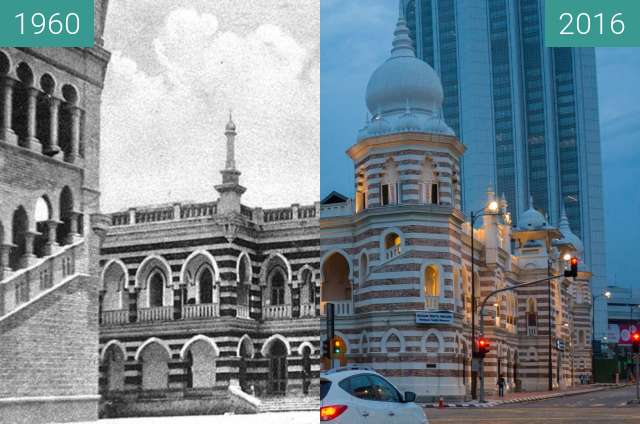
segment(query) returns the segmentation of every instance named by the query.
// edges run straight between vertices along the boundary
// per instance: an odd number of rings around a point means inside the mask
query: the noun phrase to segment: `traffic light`
[[[332,356],[337,356],[341,354],[342,353],[343,345],[342,341],[338,338],[334,338],[332,342],[332,347],[331,345],[332,351]]]
[[[633,353],[640,353],[640,332],[636,331],[631,334],[632,347]]]
[[[479,357],[484,358],[487,353],[489,352],[490,348],[490,344],[488,340],[484,337],[480,337],[477,342],[478,354]]]
[[[331,342],[329,339],[325,339],[322,343],[322,357],[330,359],[331,357]]]
[[[578,259],[577,257],[573,257],[569,260],[570,264],[570,269],[565,270],[564,272],[564,276],[567,277],[571,277],[576,278],[578,273]]]

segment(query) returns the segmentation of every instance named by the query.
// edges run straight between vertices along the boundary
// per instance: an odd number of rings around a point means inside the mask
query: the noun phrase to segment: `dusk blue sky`
[[[398,11],[396,1],[336,0],[322,0],[321,8],[321,198],[335,190],[351,196],[353,192],[353,165],[344,152],[356,141],[357,130],[363,126],[366,110],[364,99],[365,89],[371,73],[388,57]],[[631,241],[640,240],[640,146],[640,48],[597,49],[600,116],[604,185],[607,268],[609,284],[637,287],[637,277],[640,273],[640,257]]]

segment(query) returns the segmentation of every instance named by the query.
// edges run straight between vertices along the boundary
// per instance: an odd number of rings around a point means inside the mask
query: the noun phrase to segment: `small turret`
[[[241,172],[236,169],[235,158],[235,138],[237,134],[235,125],[230,112],[229,119],[225,127],[226,145],[226,158],[225,169],[221,170],[222,178],[222,184],[214,186],[220,195],[217,205],[218,214],[223,215],[233,213],[241,214],[241,196],[247,189],[239,184],[239,179]]]

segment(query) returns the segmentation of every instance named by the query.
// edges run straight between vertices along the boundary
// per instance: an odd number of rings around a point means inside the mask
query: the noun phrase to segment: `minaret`
[[[237,134],[235,124],[230,113],[228,122],[225,128],[225,135],[227,139],[226,148],[226,160],[225,169],[221,170],[222,178],[222,184],[214,186],[220,196],[217,205],[217,213],[222,215],[235,213],[240,214],[241,210],[241,196],[247,189],[239,184],[239,177],[242,173],[235,168],[235,138]]]

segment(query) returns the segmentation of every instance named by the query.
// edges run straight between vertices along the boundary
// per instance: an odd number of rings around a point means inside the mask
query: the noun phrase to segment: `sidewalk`
[[[591,385],[578,386],[560,391],[526,392],[514,392],[506,393],[504,397],[500,398],[496,396],[487,396],[485,404],[475,401],[452,403],[446,403],[444,407],[491,407],[506,404],[535,401],[560,397],[570,396],[583,394],[605,390],[613,388],[618,388],[627,386],[627,384],[595,384]],[[425,404],[424,408],[438,408],[438,402],[431,404]]]

